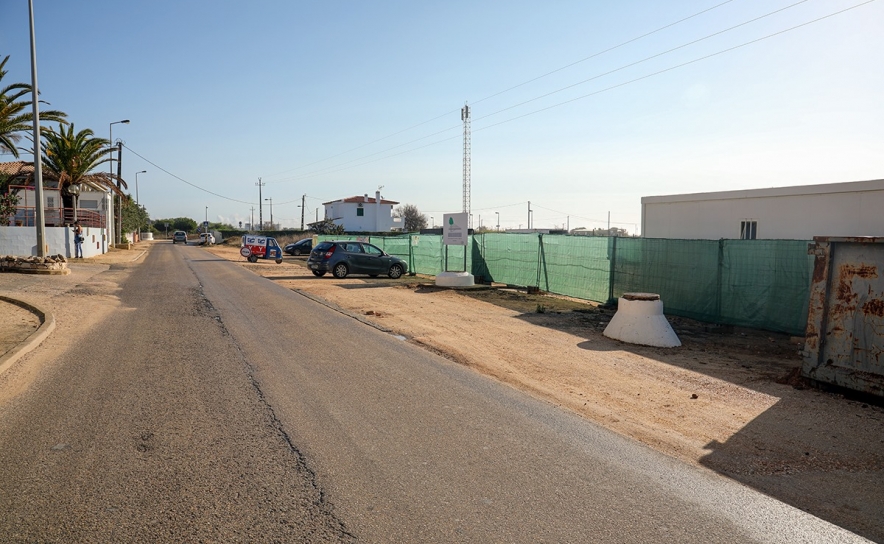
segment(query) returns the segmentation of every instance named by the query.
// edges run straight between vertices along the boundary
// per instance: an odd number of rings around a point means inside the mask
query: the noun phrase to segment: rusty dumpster
[[[830,384],[860,392],[884,397],[884,237],[815,237],[808,251],[815,257],[809,305],[802,376],[823,384]]]

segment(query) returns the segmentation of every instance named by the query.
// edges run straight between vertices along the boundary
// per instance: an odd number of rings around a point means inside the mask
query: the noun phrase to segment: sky
[[[33,0],[40,99],[67,113],[76,130],[91,128],[97,136],[123,141],[123,177],[137,198],[154,219],[182,217],[233,224],[271,220],[283,227],[301,227],[302,199],[305,223],[322,216],[322,202],[380,191],[385,199],[416,206],[437,226],[443,214],[463,211],[464,137],[461,107],[471,108],[470,198],[473,227],[528,228],[530,206],[533,228],[619,227],[640,234],[641,196],[884,179],[884,0],[671,0],[435,1],[257,0],[246,2],[178,0],[69,2],[61,0]],[[27,0],[0,0],[0,57],[10,56],[3,84],[31,81]]]

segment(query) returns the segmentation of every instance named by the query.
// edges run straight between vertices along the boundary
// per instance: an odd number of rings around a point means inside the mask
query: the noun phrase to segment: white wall
[[[384,232],[392,230],[394,223],[392,216],[393,205],[389,204],[377,204],[373,202],[362,202],[364,216],[356,216],[359,203],[347,202],[333,202],[325,206],[326,217],[334,219],[336,224],[343,225],[344,229],[349,232]]]
[[[815,236],[884,236],[884,180],[871,181],[698,194],[649,197],[642,197],[642,237],[651,238],[718,239],[739,239],[742,221],[757,221],[757,239],[793,239],[808,240]]]
[[[37,256],[36,227],[16,227],[0,226],[0,255],[29,256]],[[48,248],[46,254],[51,255],[61,254],[68,258],[73,257],[75,248],[73,242],[73,229],[65,227],[45,227],[45,242]],[[86,240],[83,244],[83,257],[90,257],[107,253],[107,239],[104,235],[104,229],[88,227],[83,229],[83,234]]]

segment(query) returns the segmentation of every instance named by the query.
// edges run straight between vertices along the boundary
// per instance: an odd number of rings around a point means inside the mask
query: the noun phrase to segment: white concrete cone
[[[435,281],[436,286],[445,287],[467,287],[474,286],[474,276],[468,272],[442,272],[436,276]]]
[[[607,337],[630,343],[658,347],[679,347],[681,343],[663,313],[663,305],[659,295],[648,293],[625,293],[619,298],[617,311],[607,326],[603,334]]]

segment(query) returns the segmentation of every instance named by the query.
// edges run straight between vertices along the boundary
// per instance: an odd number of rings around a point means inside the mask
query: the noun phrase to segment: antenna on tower
[[[470,108],[465,102],[465,106],[461,110],[461,115],[464,126],[463,149],[463,213],[470,214],[471,208],[470,196],[471,188],[471,131]],[[470,228],[472,224],[471,215],[468,215]]]

